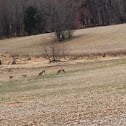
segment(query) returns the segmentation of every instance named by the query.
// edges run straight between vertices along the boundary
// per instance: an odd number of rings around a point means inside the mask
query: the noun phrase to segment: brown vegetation
[[[120,126],[126,124],[125,116],[126,112],[126,103],[125,99],[126,95],[125,93],[126,73],[126,57],[118,58],[113,58],[101,57],[103,58],[96,61],[91,60],[89,63],[89,61],[79,60],[78,62],[70,61],[66,63],[52,64],[40,64],[35,65],[27,64],[23,65],[21,64],[11,65],[7,65],[1,68],[0,75],[0,116],[1,114],[0,122],[0,126],[7,125],[5,124],[14,125],[37,125],[35,126],[44,125],[63,125],[67,126],[72,125],[79,126],[102,125],[116,125]],[[36,78],[37,73],[41,70],[39,68],[48,70],[48,75],[44,79],[40,78]],[[7,76],[11,73],[3,72],[9,67],[15,68],[11,74],[15,75],[13,81],[7,80]],[[56,70],[60,70],[61,67],[68,71],[62,76],[56,76]],[[24,80],[20,75],[26,73],[30,76]]]
[[[55,31],[58,38],[61,42],[66,36],[66,31],[68,36],[67,38],[71,37],[71,29],[82,28],[86,27],[99,26],[103,25],[102,26],[114,24],[122,23],[126,22],[126,16],[125,11],[126,9],[125,4],[126,4],[125,0],[115,0],[117,1],[109,0],[94,0],[96,1],[88,0],[36,0],[26,0],[13,0],[13,2],[6,0],[1,0],[0,3],[0,38],[2,38],[20,36],[28,35],[27,31],[24,26],[25,26],[25,23],[24,18],[26,14],[25,13],[27,8],[30,7],[34,8],[36,11],[34,16],[33,17],[34,23],[34,27],[30,30],[30,35],[43,33]],[[30,21],[28,24],[31,24],[31,19]]]

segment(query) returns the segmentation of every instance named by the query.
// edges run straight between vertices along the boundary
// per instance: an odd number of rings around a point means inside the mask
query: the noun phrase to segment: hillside
[[[122,51],[126,52],[126,24],[122,24],[120,25],[116,25],[77,30],[73,32],[73,38],[68,41],[61,42],[58,44],[64,44],[64,47],[67,47],[67,54],[71,56],[60,62],[50,63],[42,57],[36,56],[42,54],[44,46],[50,44],[54,38],[54,33],[36,35],[27,37],[13,38],[8,39],[0,40],[0,58],[1,62],[0,69],[0,126],[72,126],[126,126],[126,57],[125,55],[114,57],[108,56],[104,56],[103,53],[106,52],[112,53],[114,55]],[[102,55],[98,57],[78,57],[86,54],[91,55],[90,53]],[[12,54],[18,54],[24,56],[10,55]]]
[[[93,53],[102,52],[100,53],[118,51],[125,50],[126,48],[126,24],[122,24],[120,25],[113,25],[111,26],[99,27],[84,29],[74,31],[73,35],[73,39],[70,40],[66,42],[64,42],[64,45],[67,46],[68,51],[69,49],[69,54],[73,55],[73,54],[77,55],[81,55],[85,53]],[[3,52],[7,51],[10,53],[24,55],[39,55],[42,53],[42,49],[44,45],[52,40],[54,36],[53,33],[48,33],[50,34],[43,34],[26,37],[15,38],[0,40],[0,53]]]
[[[6,126],[7,123],[10,126],[99,126],[126,126],[126,57],[121,59],[113,59],[109,60],[99,61],[84,63],[84,62],[73,64],[68,63],[56,64],[54,67],[51,63],[48,67],[41,66],[35,65],[27,65],[27,63],[24,67],[21,65],[8,65],[0,67],[0,126]],[[56,74],[57,70],[63,68],[65,69],[66,73],[61,73],[58,75]],[[43,70],[46,70],[46,74],[42,76],[38,77],[38,73]],[[14,79],[9,79],[9,76],[14,76]],[[21,77],[26,73],[27,77]],[[10,72],[7,71],[11,68]]]
[[[30,35],[35,34],[45,33],[54,31],[55,28],[51,28],[55,26],[55,27],[68,26],[64,29],[69,29],[67,28],[74,29],[98,26],[105,26],[115,24],[119,24],[126,23],[126,1],[124,0],[36,0],[15,0],[11,1],[7,0],[0,0],[0,38],[13,37]],[[35,12],[33,15],[32,19],[29,19],[28,13],[27,15],[27,10],[30,6]],[[28,28],[27,25],[27,20],[29,24],[33,21],[32,25],[29,25],[28,26],[31,26]],[[55,10],[55,14],[51,13]],[[54,21],[50,20],[53,18]],[[61,24],[63,25],[58,25]]]

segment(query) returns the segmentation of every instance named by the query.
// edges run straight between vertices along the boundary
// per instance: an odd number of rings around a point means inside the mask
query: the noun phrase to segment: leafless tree
[[[59,41],[64,41],[62,40],[71,38],[73,29],[102,25],[108,25],[113,24],[122,23],[126,22],[126,12],[125,14],[126,6],[126,0],[36,0],[0,0],[0,38],[16,36],[20,36],[27,35],[25,31],[24,30],[24,21],[23,21],[25,9],[26,9],[30,6],[37,8],[38,12],[36,16],[37,18],[36,30],[34,34],[50,32],[55,32],[57,37]]]
[[[46,0],[45,7],[45,14],[47,18],[46,18],[48,23],[47,23],[49,27],[48,26],[49,30],[49,31],[57,33],[56,34],[56,36],[59,41],[64,41],[62,40],[68,39],[72,37],[72,32],[71,32],[73,28],[74,14],[74,10],[73,12],[72,8],[73,7],[69,8],[69,2],[66,0],[62,1],[62,3],[60,3],[56,0]]]
[[[45,47],[43,49],[43,54],[42,54],[45,58],[49,60],[49,63],[53,63],[60,62],[62,58],[63,58],[67,55],[65,54],[68,54],[68,50],[64,44],[63,43],[59,43],[55,41],[52,41],[54,42],[50,42],[47,46],[46,44]]]

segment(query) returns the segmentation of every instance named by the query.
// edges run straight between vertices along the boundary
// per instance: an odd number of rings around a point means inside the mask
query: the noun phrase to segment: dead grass
[[[126,55],[126,46],[125,42],[126,38],[125,36],[126,32],[126,24],[118,25],[86,29],[78,30],[74,32],[74,38],[66,42],[63,43],[68,46],[70,50],[70,58],[68,55],[67,59],[70,59],[71,55],[75,60],[65,60],[68,62],[63,62],[52,64],[50,64],[41,57],[34,57],[36,56],[40,56],[41,52],[41,46],[47,43],[52,39],[51,34],[47,34],[28,37],[0,40],[0,52],[7,51],[14,55],[19,54],[24,56],[19,56],[18,63],[20,64],[12,65],[5,64],[0,67],[0,126],[8,125],[9,126],[61,126],[59,125],[68,126],[81,126],[102,125],[100,126],[109,125],[113,126],[117,125],[119,126],[126,125],[126,57],[121,55]],[[56,75],[58,69],[63,69],[67,72],[64,74]],[[43,69],[47,73],[43,76],[38,77],[38,75]],[[24,78],[20,76],[25,74],[28,77]],[[7,55],[3,55],[4,59],[8,59]],[[13,76],[15,77],[11,80],[7,77]],[[8,57],[13,58],[8,53]],[[10,72],[7,71],[11,68]]]
[[[126,77],[126,60],[124,56],[122,59],[106,60],[102,60],[94,62],[81,62],[73,64],[69,63],[59,66],[57,64],[53,65],[47,69],[46,66],[47,74],[44,78],[42,77],[36,77],[37,73],[43,68],[34,67],[22,69],[18,73],[18,68],[14,69],[12,73],[17,75],[17,80],[8,81],[4,81],[0,82],[0,126],[7,124],[11,126],[16,125],[20,126],[25,125],[34,125],[38,126],[45,125],[56,126],[63,125],[67,126],[71,125],[84,126],[82,125],[89,126],[94,124],[98,125],[100,120],[100,125],[116,125],[121,126],[122,124],[126,124],[125,118],[126,110]],[[63,67],[66,71],[66,74],[61,74],[57,76],[56,72],[59,67]],[[24,79],[19,76],[26,71],[28,72],[28,76],[32,70],[32,74],[29,76]],[[118,122],[114,123],[115,115]],[[119,123],[120,119],[122,121]],[[4,79],[6,80],[6,76]]]
[[[64,42],[64,44],[69,50],[69,54],[73,55],[92,54],[102,54],[105,52],[106,52],[111,55],[112,55],[113,51],[115,55],[115,51],[116,52],[125,54],[126,46],[125,42],[126,40],[125,33],[126,35],[126,24],[123,24],[119,25],[115,25],[103,27],[99,27],[86,29],[76,30],[74,33],[74,38],[66,42]],[[47,43],[53,40],[54,35],[52,34],[41,34],[43,35],[38,35],[27,37],[16,38],[0,40],[0,52],[7,51],[10,53],[14,54],[27,55],[41,55],[42,51],[42,46]]]

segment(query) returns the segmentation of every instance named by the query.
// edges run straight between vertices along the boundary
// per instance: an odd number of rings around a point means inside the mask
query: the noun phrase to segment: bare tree
[[[72,30],[75,29],[86,27],[96,26],[101,25],[106,25],[122,23],[126,22],[126,12],[125,14],[126,6],[126,0],[36,0],[0,0],[0,38],[16,36],[20,36],[27,35],[25,31],[24,30],[24,22],[23,20],[25,9],[29,7],[30,6],[37,8],[38,12],[36,16],[35,16],[37,20],[36,27],[37,28],[32,34],[44,33],[49,32],[55,32],[55,34],[59,41],[63,41],[63,40],[71,38],[72,34]]]
[[[69,8],[69,2],[67,0],[63,1],[61,2],[63,3],[60,3],[56,0],[46,0],[45,5],[45,14],[47,21],[46,21],[48,25],[49,31],[57,33],[56,34],[56,36],[59,41],[63,41],[64,40],[72,37],[72,32],[71,32],[73,28],[74,14],[74,10],[73,12],[72,8],[73,7]]]
[[[48,61],[49,59],[49,63],[51,63],[60,62],[63,57],[64,59],[67,53],[68,55],[68,50],[67,49],[63,43],[59,43],[55,41],[52,42],[47,45],[45,45],[45,47],[43,49],[43,55]]]
[[[58,4],[57,6],[57,10],[58,10],[56,14],[55,27],[55,29],[56,35],[59,41],[64,41],[66,39],[70,39],[72,37],[72,33],[74,22],[73,23],[74,19],[74,11],[72,7],[71,5],[70,7],[70,2],[66,0],[67,1],[63,1],[62,4]]]

